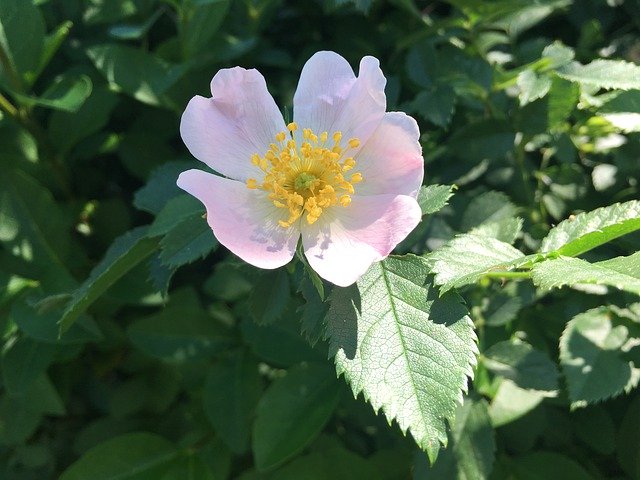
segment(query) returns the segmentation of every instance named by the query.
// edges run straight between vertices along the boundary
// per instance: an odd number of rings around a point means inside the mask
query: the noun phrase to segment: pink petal
[[[311,267],[323,278],[339,286],[348,286],[355,282],[369,268],[372,263],[383,259],[416,227],[421,218],[421,210],[414,198],[403,195],[379,195],[366,197],[354,197],[352,203],[347,208],[335,207],[329,211],[325,211],[316,223],[309,225],[303,220],[301,224],[303,245],[307,259]]]
[[[263,77],[256,69],[248,70],[238,67],[221,70],[215,75],[211,83],[212,98],[197,96],[192,98],[182,116],[180,130],[184,142],[193,156],[202,161],[216,171],[230,178],[244,181],[249,178],[260,176],[260,170],[251,163],[251,156],[256,153],[264,155],[278,132],[286,130],[283,118],[275,102],[268,91]]]
[[[326,131],[330,134],[336,131],[341,131],[345,140],[356,136],[364,144],[382,120],[386,107],[386,97],[384,91],[386,81],[380,69],[378,60],[369,56],[362,58],[360,65],[359,75],[357,79],[347,61],[339,55],[333,52],[322,51],[315,54],[309,59],[303,68],[294,99],[294,117],[300,128],[310,128],[317,134]]]
[[[181,173],[177,182],[178,186],[200,200],[206,206],[208,223],[219,242],[245,261],[260,268],[271,269],[284,265],[292,259],[296,249],[299,233],[296,228],[284,229],[278,225],[278,220],[286,220],[285,212],[273,205],[262,191],[248,189],[245,184],[198,170],[193,169]]]
[[[423,180],[424,170],[424,163],[421,146],[418,139],[420,135],[417,123],[412,117],[400,112],[390,112],[385,115],[381,123],[356,157],[356,166],[354,170],[361,173],[364,180],[356,186],[356,195],[401,194],[416,197]]]

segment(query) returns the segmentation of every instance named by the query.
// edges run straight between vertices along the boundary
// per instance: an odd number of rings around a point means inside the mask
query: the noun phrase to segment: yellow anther
[[[249,161],[261,169],[264,174],[259,179],[253,178],[246,180],[247,189],[259,189],[265,192],[269,202],[276,208],[284,210],[283,219],[277,222],[283,228],[289,228],[302,218],[309,224],[316,223],[325,210],[340,206],[347,207],[351,204],[355,185],[363,180],[360,173],[351,174],[350,180],[345,179],[345,172],[355,168],[356,162],[353,157],[342,158],[343,152],[348,148],[356,148],[361,144],[357,138],[350,139],[346,148],[341,147],[342,132],[321,132],[318,136],[310,128],[302,128],[302,141],[298,142],[291,133],[298,130],[298,125],[294,122],[287,124],[287,131],[279,132],[275,137],[276,143],[271,143],[263,156],[252,154]],[[333,144],[327,144],[328,139],[333,139]]]
[[[344,160],[343,167],[343,171],[347,171],[353,169],[355,165],[355,161],[352,157],[348,157],[348,158]]]

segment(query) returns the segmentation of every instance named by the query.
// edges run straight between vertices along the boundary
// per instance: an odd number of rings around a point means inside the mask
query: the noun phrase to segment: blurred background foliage
[[[351,393],[328,360],[322,327],[325,307],[298,268],[262,272],[243,264],[216,243],[202,218],[202,207],[175,187],[177,173],[195,165],[178,136],[179,115],[193,94],[209,96],[208,83],[217,69],[237,65],[260,70],[278,104],[290,107],[302,64],[317,50],[335,50],[356,66],[363,55],[376,55],[387,77],[388,110],[403,110],[416,117],[421,127],[427,184],[455,184],[458,188],[446,207],[425,219],[398,251],[424,254],[441,247],[455,235],[491,221],[512,232],[516,215],[525,224],[515,243],[525,252],[535,252],[551,226],[575,213],[638,198],[640,167],[640,79],[633,64],[640,61],[640,0],[308,0],[0,0],[0,326],[3,336],[0,406],[0,478],[7,479],[221,479],[557,479],[640,478],[640,397],[632,390],[640,377],[637,342],[640,317],[636,296],[599,286],[575,290],[537,291],[527,282],[482,281],[461,290],[477,329],[480,358],[470,390],[451,427],[449,445],[432,468],[415,443]],[[640,237],[634,233],[588,253],[591,262],[632,253],[640,248]],[[614,68],[579,67],[597,58],[625,60]],[[588,364],[576,364],[577,350]],[[59,336],[60,317],[66,330]]]

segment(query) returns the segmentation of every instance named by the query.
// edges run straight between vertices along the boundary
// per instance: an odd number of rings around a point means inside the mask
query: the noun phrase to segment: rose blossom
[[[418,127],[414,119],[401,112],[386,112],[385,80],[376,58],[363,57],[357,78],[345,58],[333,52],[321,51],[312,56],[304,66],[293,101],[294,122],[286,125],[259,72],[238,67],[220,70],[211,81],[212,98],[197,96],[191,99],[182,117],[180,131],[184,142],[192,154],[222,176],[194,169],[183,172],[178,179],[178,186],[199,199],[206,206],[208,222],[219,242],[247,262],[261,268],[273,269],[287,264],[293,258],[300,236],[305,255],[311,267],[323,278],[339,286],[351,285],[375,262],[383,259],[420,223],[421,211],[416,199],[423,177],[423,166]]]

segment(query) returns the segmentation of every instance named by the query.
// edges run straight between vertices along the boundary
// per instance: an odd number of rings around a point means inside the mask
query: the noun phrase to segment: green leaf
[[[577,105],[580,95],[580,90],[578,85],[563,79],[553,74],[551,81],[551,86],[547,98],[547,124],[549,129],[553,131],[561,127],[571,114]]]
[[[640,295],[640,251],[627,257],[618,257],[592,264],[582,259],[567,257],[563,257],[538,263],[532,268],[532,277],[535,284],[543,289],[559,288],[566,285],[573,286],[579,286],[587,284],[608,285],[626,291]]]
[[[451,444],[440,454],[437,462],[430,469],[426,457],[422,454],[418,454],[414,466],[414,480],[482,480],[488,478],[492,470],[495,456],[495,437],[485,400],[466,397],[463,404],[457,410],[451,430],[450,437]]]
[[[314,451],[306,455],[301,456],[269,475],[258,477],[261,479],[265,478],[269,480],[380,480],[386,479],[371,461],[371,457],[364,458],[341,446],[341,442],[334,438],[330,446],[319,451]]]
[[[91,47],[87,50],[87,54],[96,67],[111,84],[144,103],[155,106],[163,106],[173,108],[174,104],[163,95],[187,70],[186,65],[171,65],[158,57],[139,49],[120,45],[105,44]]]
[[[44,373],[53,359],[56,348],[54,345],[38,342],[25,337],[19,339],[6,350],[3,351],[2,360],[2,370],[4,385],[12,394],[22,394],[26,392],[40,375]]]
[[[582,407],[629,391],[637,385],[640,378],[640,368],[624,358],[624,352],[637,343],[637,339],[632,336],[626,323],[614,315],[611,310],[605,307],[600,307],[577,315],[568,323],[560,339],[560,362],[567,384],[572,408]]]
[[[58,321],[62,312],[57,308],[47,309],[38,303],[46,300],[40,295],[33,297],[28,296],[26,302],[16,302],[11,310],[10,317],[13,321],[24,334],[39,342],[54,344],[69,345],[102,340],[102,335],[96,323],[89,317],[82,314],[75,323],[66,331],[60,335]],[[69,296],[65,294],[65,301]]]
[[[576,437],[598,453],[604,455],[610,455],[614,453],[616,449],[615,443],[616,427],[612,418],[607,409],[599,405],[594,405],[572,412],[571,416]]]
[[[233,341],[228,331],[218,323],[205,311],[185,301],[183,305],[168,307],[156,314],[139,319],[132,323],[127,330],[127,334],[132,343],[140,350],[145,353],[168,362],[179,363],[207,359],[231,346]]]
[[[489,237],[471,234],[464,234],[456,237],[444,246],[430,254],[427,260],[435,274],[435,284],[442,285],[441,289],[443,293],[451,289],[474,283],[487,273],[494,272],[510,271],[525,263],[530,258],[509,244]]]
[[[170,199],[184,192],[175,184],[180,173],[197,165],[193,162],[168,162],[157,168],[152,172],[146,185],[136,192],[134,198],[134,204],[138,209],[146,211],[157,216]]]
[[[101,261],[91,272],[89,277],[73,294],[59,322],[61,334],[65,332],[88,307],[112,285],[135,266],[153,253],[158,248],[158,241],[147,237],[147,227],[139,227],[117,238],[110,247]]]
[[[511,380],[520,388],[545,392],[550,396],[556,396],[558,389],[558,372],[555,363],[550,360],[547,355],[535,349],[527,343],[516,340],[498,342],[483,353],[482,362],[486,368],[495,374]]]
[[[456,97],[454,90],[450,86],[444,85],[437,85],[420,92],[410,104],[410,109],[420,114],[423,118],[440,127],[445,128],[450,124],[455,109]]]
[[[551,87],[551,78],[546,75],[539,76],[532,70],[524,70],[517,76],[517,84],[520,90],[519,97],[520,106],[524,106],[533,101],[544,97],[549,91]]]
[[[253,289],[249,298],[249,308],[255,321],[260,324],[268,324],[273,323],[279,319],[284,312],[291,297],[289,276],[285,268],[280,268],[274,270],[263,272],[259,277]]]
[[[204,212],[204,208],[201,202],[191,195],[184,194],[170,199],[163,208],[157,215],[154,221],[149,228],[148,234],[150,237],[162,235],[167,233],[176,227],[182,222],[192,217],[197,216],[203,217]]]
[[[53,143],[63,153],[68,151],[80,141],[90,135],[99,131],[106,125],[117,102],[117,96],[102,84],[93,88],[90,95],[78,110],[73,113],[58,111],[52,112],[49,122],[49,132]]]
[[[435,185],[421,186],[418,195],[417,201],[421,208],[422,215],[432,214],[442,209],[447,204],[449,199],[451,198],[456,187],[452,185],[439,185]]]
[[[0,0],[0,49],[4,50],[10,65],[19,75],[23,76],[28,72],[35,71],[39,64],[44,44],[45,28],[45,23],[39,10],[32,1],[16,0]],[[6,78],[9,73],[0,69],[0,73]]]
[[[476,361],[477,348],[473,325],[457,295],[450,293],[440,297],[428,280],[430,271],[421,258],[408,255],[403,257],[391,257],[373,265],[354,287],[332,289],[327,320],[327,335],[330,340],[330,354],[335,356],[337,374],[344,374],[355,395],[361,392],[377,412],[381,407],[389,421],[396,420],[403,432],[408,431],[433,462],[440,448],[440,443],[446,444],[447,438],[445,420],[452,421]]]
[[[309,276],[305,276],[302,281],[300,286],[300,290],[306,302],[303,306],[299,307],[298,312],[302,312],[301,325],[301,331],[309,343],[313,346],[324,336],[324,320],[329,307],[329,304],[322,299],[318,291],[313,284]]]
[[[526,415],[538,406],[544,399],[547,396],[545,392],[520,388],[515,383],[507,379],[503,379],[500,383],[490,406],[489,412],[493,426],[498,427],[512,422]]]
[[[573,62],[558,69],[557,74],[561,77],[571,81],[578,82],[587,85],[607,89],[619,89],[623,90],[636,89],[640,89],[640,66],[635,64],[620,60],[597,59],[586,65],[582,65],[576,62]]]
[[[467,231],[472,234],[491,237],[504,242],[511,243],[514,241],[522,226],[522,220],[516,217],[517,209],[514,204],[510,201],[508,196],[501,192],[493,191],[489,191],[479,196],[472,201],[463,213],[460,228],[461,231]]]
[[[183,7],[182,13],[183,17],[181,24],[180,36],[181,38],[184,58],[188,59],[202,52],[206,48],[207,50],[213,37],[223,21],[229,8],[230,4],[230,0],[209,0],[205,2],[192,2],[191,8],[187,8]]]
[[[204,220],[200,214],[189,218],[180,223],[175,227],[165,236],[160,241],[161,252],[160,253],[160,258],[163,264],[169,267],[174,268],[193,262],[204,257],[213,251],[218,247],[218,243],[205,219]]]
[[[321,430],[330,418],[340,399],[340,386],[332,370],[328,365],[319,363],[303,363],[288,370],[286,376],[275,381],[267,390],[259,402],[253,430],[253,450],[258,470],[265,470],[275,467],[290,458],[307,446]]]
[[[640,423],[640,396],[636,396],[631,402],[619,424],[620,425],[616,443],[617,456],[619,463],[627,474],[634,479],[640,478],[640,457],[637,452],[640,451],[640,431],[637,427]]]
[[[557,453],[538,451],[517,457],[510,461],[509,464],[513,477],[523,480],[547,480],[553,478],[560,478],[564,480],[593,480],[593,477],[576,461],[566,456]]]
[[[88,76],[84,75],[77,77],[70,75],[63,75],[56,78],[49,88],[39,97],[35,97],[12,92],[12,95],[21,103],[26,106],[38,106],[74,113],[80,108],[91,93],[93,85],[91,80]]]
[[[192,454],[187,456],[183,456],[179,458],[169,466],[163,474],[158,480],[216,480],[221,477],[216,476],[208,465],[201,457]]]
[[[551,230],[542,242],[541,252],[556,252],[561,255],[570,256],[576,256],[633,231],[640,229],[640,201],[633,200],[625,203],[619,203],[577,215],[563,221]]]
[[[55,292],[76,287],[76,282],[68,271],[67,266],[71,253],[71,241],[69,233],[72,229],[71,220],[57,205],[51,193],[32,178],[22,171],[9,168],[3,170],[0,180],[0,239],[12,256],[22,259],[29,265],[28,277],[39,280],[44,289]]]
[[[202,400],[204,411],[216,432],[234,453],[244,453],[249,446],[249,441],[253,419],[256,407],[262,391],[262,382],[258,370],[258,364],[247,352],[240,351],[223,359],[220,363],[216,363],[209,369],[205,383]]]
[[[106,441],[90,450],[63,472],[59,480],[85,480],[89,478],[93,480],[130,480],[159,479],[166,472],[168,464],[178,456],[179,452],[169,441],[155,434],[141,432],[122,435]]]

